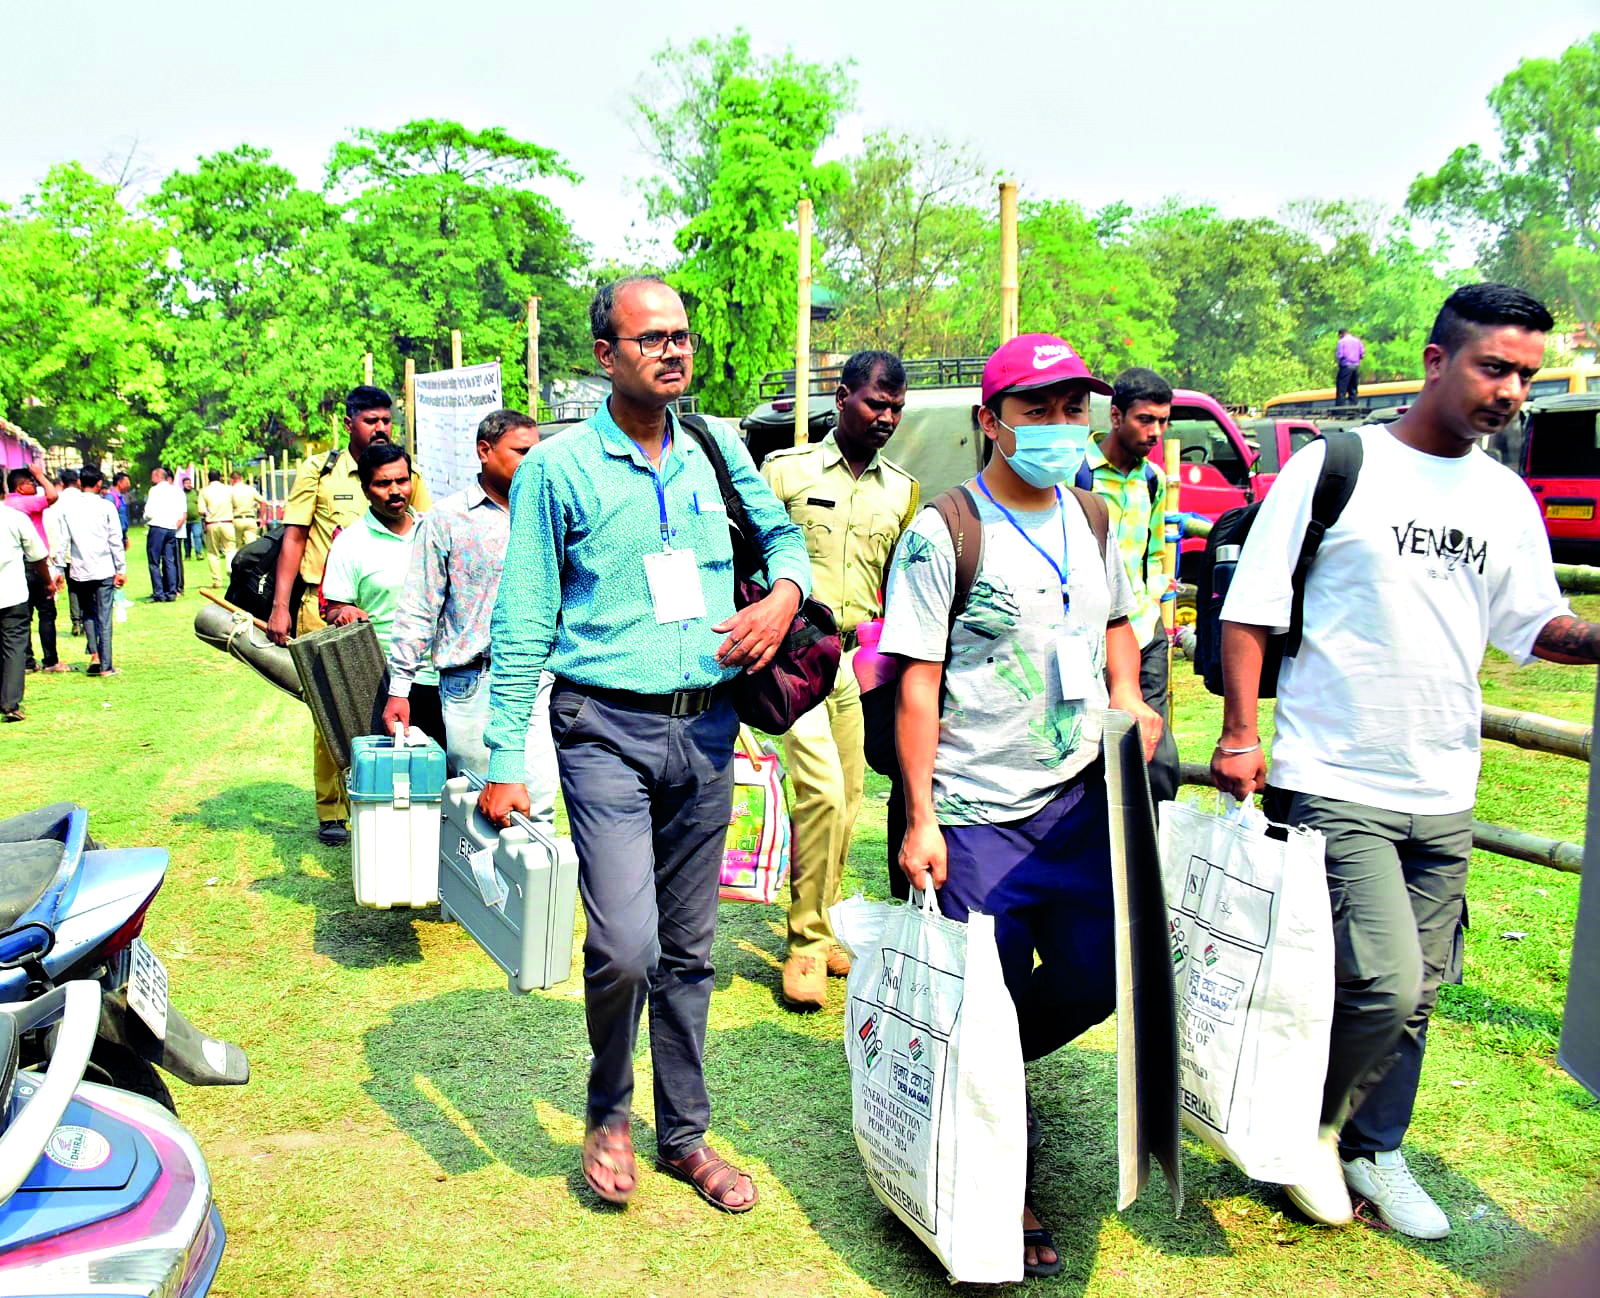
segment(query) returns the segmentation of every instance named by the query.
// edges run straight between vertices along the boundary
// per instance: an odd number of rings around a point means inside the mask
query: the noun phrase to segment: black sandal
[[[1033,1247],[1037,1252],[1046,1248],[1056,1254],[1055,1261],[1029,1263],[1024,1258],[1024,1275],[1029,1278],[1045,1278],[1057,1275],[1063,1268],[1064,1260],[1050,1233],[1041,1223],[1037,1228],[1023,1228],[1023,1248]],[[1040,1220],[1037,1210],[1030,1203],[1024,1205],[1035,1219]]]

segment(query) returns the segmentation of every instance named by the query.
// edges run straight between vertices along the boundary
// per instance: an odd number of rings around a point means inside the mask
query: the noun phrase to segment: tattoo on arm
[[[1600,625],[1564,615],[1552,619],[1539,633],[1534,646],[1534,655],[1553,661],[1576,663],[1600,663]]]

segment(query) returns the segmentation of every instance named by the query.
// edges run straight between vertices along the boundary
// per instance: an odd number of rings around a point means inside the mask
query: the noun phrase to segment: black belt
[[[708,711],[728,693],[729,687],[726,683],[704,689],[681,691],[665,694],[643,694],[630,691],[592,686],[564,679],[557,680],[557,687],[574,690],[602,701],[633,710],[675,717],[695,716]]]
[[[848,631],[840,631],[839,636],[841,647],[841,652],[849,652],[859,645],[857,630],[853,629]]]
[[[481,653],[468,661],[442,670],[461,671],[472,670],[481,671],[488,670],[492,664],[488,653]]]

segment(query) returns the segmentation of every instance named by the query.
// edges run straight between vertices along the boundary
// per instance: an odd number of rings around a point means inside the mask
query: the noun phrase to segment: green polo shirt
[[[398,610],[419,529],[416,524],[417,514],[412,510],[413,526],[405,536],[398,536],[373,515],[370,508],[337,534],[329,551],[321,587],[323,600],[357,606],[367,614],[386,659],[389,655],[393,624]],[[438,671],[424,663],[415,675],[415,685],[438,685]]]
[[[1160,472],[1146,459],[1125,475],[1107,460],[1096,443],[1091,441],[1085,459],[1093,474],[1093,490],[1107,502],[1110,521],[1136,603],[1129,620],[1141,646],[1151,643],[1160,620],[1160,599],[1168,583],[1163,569],[1164,525],[1162,504],[1164,490],[1157,493],[1157,502],[1151,503],[1150,474]]]

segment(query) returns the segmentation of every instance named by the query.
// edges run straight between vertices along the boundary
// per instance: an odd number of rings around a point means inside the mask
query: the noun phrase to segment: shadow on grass
[[[416,924],[440,922],[438,909],[378,911],[357,906],[350,882],[351,848],[328,848],[317,841],[315,828],[306,815],[304,788],[285,782],[263,782],[232,787],[199,803],[193,810],[173,817],[178,823],[195,824],[209,830],[253,834],[269,840],[277,873],[251,881],[251,891],[268,893],[315,908],[313,950],[347,968],[371,968],[421,962],[422,954]],[[309,852],[328,872],[328,878],[305,871],[302,863]]]
[[[582,1000],[536,994],[512,997],[502,990],[464,990],[397,1007],[390,1021],[369,1031],[363,1040],[371,1077],[362,1087],[449,1176],[463,1175],[497,1162],[528,1178],[556,1177],[566,1181],[574,1196],[597,1208],[609,1207],[589,1191],[579,1168],[589,1056]],[[632,1129],[641,1164],[654,1152],[654,1129],[635,1117]]]
[[[1547,1037],[1552,1049],[1561,1032],[1562,1016],[1556,1011],[1533,1008],[1504,1000],[1469,983],[1463,986],[1447,985],[1443,988],[1432,1016],[1477,1027],[1492,1025],[1501,1028],[1519,1030],[1531,1030]]]

